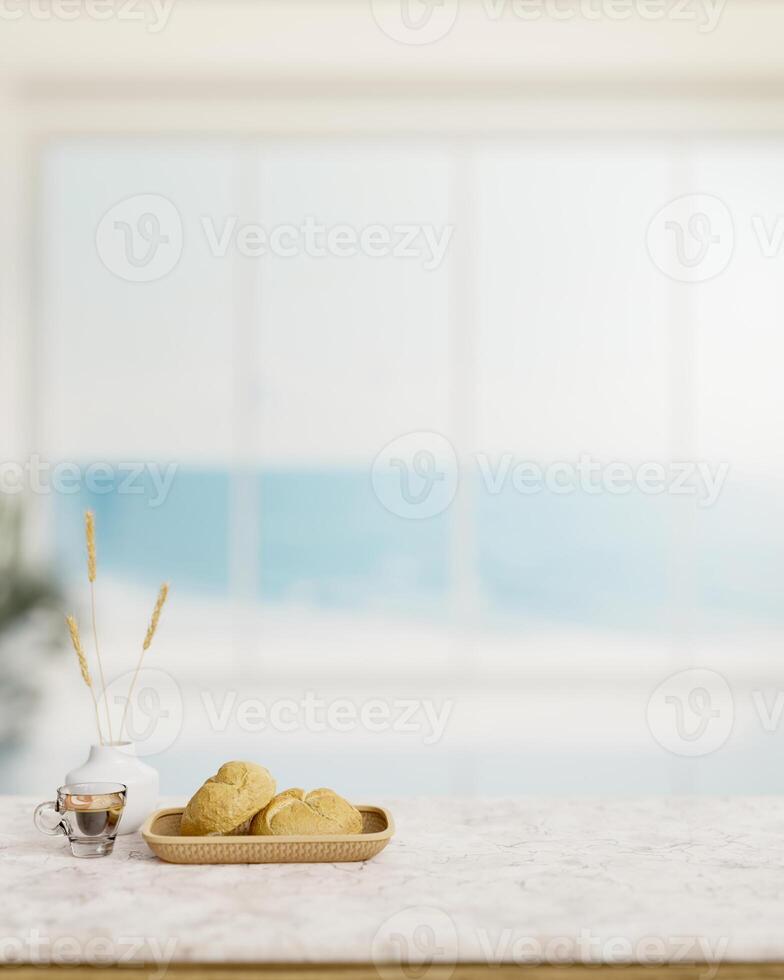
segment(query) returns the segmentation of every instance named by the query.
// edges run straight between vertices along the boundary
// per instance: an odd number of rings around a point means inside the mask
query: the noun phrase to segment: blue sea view
[[[730,617],[779,624],[783,618],[780,593],[784,575],[784,535],[777,492],[728,481],[715,506],[701,510],[691,499],[629,493],[625,495],[571,493],[522,496],[509,487],[495,496],[478,487],[469,527],[458,527],[453,509],[426,520],[407,520],[386,511],[374,494],[366,470],[277,469],[250,474],[258,493],[257,589],[260,601],[277,604],[291,602],[325,608],[393,612],[440,618],[450,615],[452,551],[459,546],[472,555],[480,610],[488,617],[525,617],[583,625],[657,630],[668,625],[672,604],[691,603],[701,616],[721,622]],[[147,477],[143,492],[64,495],[56,497],[56,526],[59,561],[65,570],[81,559],[81,510],[94,508],[100,527],[102,566],[114,575],[134,583],[155,585],[162,576],[176,582],[178,589],[221,597],[231,595],[231,474],[228,470],[179,468],[163,505],[149,506],[157,493]]]

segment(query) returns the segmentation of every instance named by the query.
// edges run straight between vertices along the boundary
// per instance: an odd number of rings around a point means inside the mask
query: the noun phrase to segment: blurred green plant
[[[63,649],[61,623],[62,596],[55,578],[37,570],[26,560],[24,544],[24,514],[22,504],[18,500],[0,496],[0,747],[6,748],[24,735],[24,723],[28,719],[42,688],[40,669],[43,658],[58,650]]]

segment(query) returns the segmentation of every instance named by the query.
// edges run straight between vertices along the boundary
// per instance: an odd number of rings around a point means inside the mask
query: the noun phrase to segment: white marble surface
[[[426,958],[480,962],[713,960],[784,959],[784,799],[772,798],[583,801],[505,800],[479,802],[439,799],[381,801],[396,817],[397,834],[383,854],[367,864],[319,865],[178,866],[160,863],[137,835],[119,838],[112,858],[85,861],[71,858],[65,839],[43,837],[32,827],[33,800],[0,796],[0,961],[49,962],[262,962],[377,961]]]

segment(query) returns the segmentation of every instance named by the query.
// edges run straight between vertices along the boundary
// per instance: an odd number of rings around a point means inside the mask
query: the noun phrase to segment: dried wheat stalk
[[[85,516],[85,524],[87,551],[88,578],[90,583],[92,628],[102,690],[110,745],[113,742],[113,737],[106,686],[99,646],[96,619],[95,584],[97,569],[95,534],[95,519],[92,511],[86,511]]]
[[[68,615],[66,619],[70,634],[72,643],[77,656],[82,677],[84,682],[90,691],[94,706],[97,727],[100,743],[104,744],[100,723],[97,700],[95,694],[87,660],[82,645],[77,623],[73,615]]]
[[[160,588],[157,599],[145,637],[139,659],[133,676],[121,721],[119,736],[121,738],[132,696],[145,654],[152,642],[156,632],[162,610],[168,596],[169,586],[165,582]]]

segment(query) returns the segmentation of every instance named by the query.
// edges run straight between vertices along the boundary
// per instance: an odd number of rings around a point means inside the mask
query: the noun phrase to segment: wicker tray
[[[141,830],[142,837],[154,853],[164,861],[181,864],[203,864],[348,862],[369,860],[386,847],[394,832],[394,824],[390,813],[379,806],[357,806],[363,817],[363,831],[357,835],[281,836],[180,836],[179,829],[183,807],[162,809],[152,814],[146,821]]]

